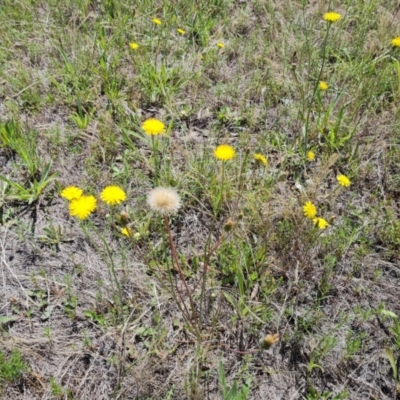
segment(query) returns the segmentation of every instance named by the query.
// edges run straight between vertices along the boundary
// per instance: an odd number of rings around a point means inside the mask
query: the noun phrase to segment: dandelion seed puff
[[[147,198],[147,202],[150,208],[154,211],[159,213],[163,215],[171,214],[175,214],[179,209],[181,205],[181,200],[179,195],[174,189],[170,188],[157,187],[149,192]]]

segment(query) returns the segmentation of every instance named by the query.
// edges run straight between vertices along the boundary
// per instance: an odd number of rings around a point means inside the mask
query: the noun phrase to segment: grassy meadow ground
[[[0,399],[200,399],[400,399],[400,333],[400,199],[400,40],[400,8],[396,0],[291,1],[285,0],[134,1],[130,0],[1,0],[0,13]],[[68,201],[59,194],[71,184],[98,198],[96,211],[83,220],[70,215]],[[147,194],[155,187],[173,187],[182,199],[178,213],[164,217],[148,206]],[[128,194],[123,203],[111,207],[98,199],[103,188],[116,184]],[[148,135],[143,131],[142,122],[153,117],[165,123],[164,135]],[[216,158],[213,151],[221,144],[232,146],[236,157],[225,161]],[[306,217],[303,208],[307,201],[315,204],[319,221]],[[327,11],[339,12],[341,19],[330,23],[323,18]],[[351,180],[350,186],[341,186],[336,177],[342,174]]]

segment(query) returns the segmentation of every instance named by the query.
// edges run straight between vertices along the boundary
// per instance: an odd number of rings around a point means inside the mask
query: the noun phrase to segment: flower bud
[[[261,348],[266,350],[267,349],[268,349],[273,345],[279,341],[279,335],[278,333],[276,334],[269,334],[264,337],[261,341]]]

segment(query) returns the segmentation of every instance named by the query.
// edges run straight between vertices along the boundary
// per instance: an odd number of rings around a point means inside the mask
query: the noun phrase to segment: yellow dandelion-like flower
[[[186,31],[180,28],[178,28],[177,31],[179,34],[183,35],[187,32]]]
[[[225,44],[221,42],[218,42],[216,43],[217,47],[221,48],[225,48]]]
[[[158,18],[152,18],[152,22],[157,25],[161,25],[162,23],[160,19]]]
[[[398,37],[397,37],[393,39],[392,38],[391,44],[396,47],[400,47],[400,36]]]
[[[75,186],[68,186],[61,192],[61,196],[70,201],[80,198],[83,194],[83,190]]]
[[[342,174],[339,174],[336,178],[339,184],[340,185],[344,187],[348,187],[352,184],[351,183],[350,179],[346,176]]]
[[[226,145],[220,145],[214,150],[214,154],[217,159],[224,161],[226,161],[234,158],[236,153],[232,146]]]
[[[315,226],[322,230],[327,228],[329,225],[329,224],[325,219],[318,217],[313,219],[313,224],[314,222]]]
[[[171,188],[157,187],[149,192],[147,198],[147,202],[150,208],[154,211],[159,213],[163,215],[171,214],[175,214],[179,209],[181,205],[181,200],[179,195],[175,189]]]
[[[146,134],[151,135],[156,135],[163,134],[165,131],[165,126],[160,120],[152,118],[153,119],[148,119],[142,123],[142,128]]]
[[[129,237],[132,236],[132,229],[128,227],[125,227],[121,229],[121,233],[124,235]]]
[[[257,163],[261,163],[265,165],[269,164],[268,163],[268,162],[265,156],[261,155],[263,154],[256,153],[255,155],[254,153],[254,159],[255,159]]]
[[[331,23],[339,21],[341,18],[341,14],[334,12],[328,12],[324,14],[323,19],[328,22],[332,22]]]
[[[310,219],[314,219],[316,216],[317,215],[317,211],[316,207],[312,202],[308,201],[304,204],[303,208],[304,216]]]
[[[140,47],[139,46],[136,42],[133,42],[129,43],[129,45],[132,50],[136,50]]]
[[[70,215],[75,216],[82,220],[86,219],[96,208],[96,204],[97,202],[95,197],[90,195],[86,196],[84,195],[77,199],[72,200],[69,206]]]
[[[101,192],[100,197],[102,201],[109,205],[117,205],[126,200],[126,194],[123,189],[122,190],[119,186],[111,185],[112,186],[108,186]]]
[[[307,158],[307,160],[312,161],[315,159],[315,154],[314,152],[310,150],[311,151],[308,151],[306,156]]]
[[[324,81],[320,81],[318,86],[321,91],[324,91],[328,89],[329,87],[329,85]]]

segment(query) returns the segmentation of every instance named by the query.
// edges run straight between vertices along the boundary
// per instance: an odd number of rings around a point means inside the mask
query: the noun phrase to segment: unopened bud
[[[234,223],[230,218],[226,223],[224,227],[224,230],[227,232],[231,231],[234,225]]]
[[[129,221],[130,218],[128,213],[127,212],[123,210],[122,212],[121,210],[120,216],[121,222],[125,224]]]
[[[268,349],[273,345],[279,341],[279,335],[278,333],[276,334],[269,334],[264,337],[261,341],[261,348],[264,349]]]

